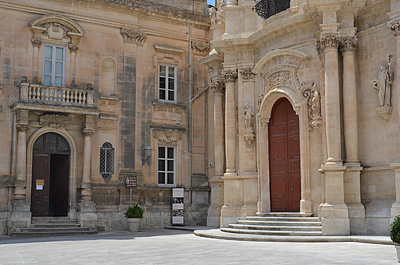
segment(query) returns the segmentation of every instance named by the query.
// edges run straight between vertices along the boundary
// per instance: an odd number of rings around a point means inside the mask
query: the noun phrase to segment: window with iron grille
[[[107,180],[111,179],[112,175],[114,172],[114,149],[111,144],[112,143],[105,142],[107,143],[104,143],[100,150],[100,172],[103,178],[103,179]]]
[[[158,185],[161,186],[174,186],[175,184],[176,172],[176,149],[175,147],[167,146],[159,146],[158,149]]]
[[[159,85],[158,83],[159,91],[159,100],[163,101],[176,102],[176,93],[177,89],[176,84],[176,66],[173,66],[160,64],[159,67]]]
[[[272,16],[290,8],[290,0],[257,0],[254,9],[258,16],[259,16],[264,19],[266,19]]]

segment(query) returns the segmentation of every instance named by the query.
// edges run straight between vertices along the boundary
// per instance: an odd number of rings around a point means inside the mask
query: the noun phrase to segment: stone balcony
[[[88,84],[85,88],[74,88],[60,87],[37,84],[32,84],[23,80],[19,85],[19,99],[12,108],[17,109],[23,109],[45,111],[49,111],[70,113],[91,114],[98,111],[94,104],[94,92],[92,85]]]

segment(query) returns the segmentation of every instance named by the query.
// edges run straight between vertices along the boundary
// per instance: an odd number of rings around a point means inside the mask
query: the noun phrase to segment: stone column
[[[326,137],[327,151],[328,157],[326,162],[321,171],[325,176],[325,202],[322,207],[321,216],[323,235],[350,235],[350,226],[347,207],[344,201],[344,173],[345,167],[342,166],[341,154],[340,109],[339,71],[338,54],[338,49],[339,39],[337,33],[331,30],[327,33],[321,32],[320,47],[324,53],[325,73],[325,109]]]
[[[236,175],[236,115],[235,84],[237,77],[237,72],[233,70],[224,71],[225,77],[226,90],[225,97],[225,134],[226,166],[226,171],[225,175],[234,176]]]
[[[32,38],[31,43],[32,41],[33,47],[33,57],[32,64],[33,62],[32,69],[32,82],[34,83],[38,83],[39,69],[39,49],[42,43],[41,39],[36,38]]]
[[[78,45],[73,44],[69,44],[68,46],[70,50],[71,59],[70,60],[70,75],[72,79],[71,81],[72,83],[72,80],[75,80],[76,72],[76,53],[79,47]]]
[[[343,59],[343,105],[344,129],[346,157],[346,170],[344,174],[344,183],[345,201],[349,210],[349,218],[365,218],[365,211],[364,207],[361,203],[361,194],[360,173],[362,169],[359,162],[358,151],[358,124],[356,83],[355,62],[355,51],[358,41],[356,36],[349,37],[346,37],[341,40],[341,47]],[[354,233],[361,224],[354,223]]]
[[[224,203],[224,197],[223,182],[222,177],[224,174],[225,155],[224,128],[224,94],[225,88],[224,84],[222,80],[212,80],[211,88],[214,93],[214,158],[215,160],[214,165],[215,169],[214,177],[209,180],[211,188],[210,201],[211,205],[208,211],[207,224],[209,226],[219,226],[219,219],[221,215],[221,209]]]
[[[29,122],[28,116],[29,112],[26,110],[20,110],[18,114],[17,123],[16,128],[17,126],[17,155],[16,170],[15,193],[15,200],[26,200],[26,176],[27,152],[26,148],[27,142],[27,138],[26,133],[29,128],[28,120]]]

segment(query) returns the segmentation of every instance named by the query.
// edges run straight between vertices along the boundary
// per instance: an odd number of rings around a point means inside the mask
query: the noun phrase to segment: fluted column
[[[358,149],[358,127],[357,98],[356,87],[357,89],[355,67],[355,52],[358,40],[356,36],[342,38],[340,46],[343,58],[343,102],[344,132],[346,156],[346,169],[344,175],[344,192],[345,202],[349,210],[349,218],[365,218],[365,211],[364,207],[361,203],[361,184],[360,179],[361,167],[359,162]]]
[[[15,199],[20,200],[26,200],[26,175],[27,171],[26,169],[27,155],[26,150],[27,130],[29,129],[28,118],[28,111],[19,111],[18,115],[17,124],[16,129],[17,127],[17,156],[16,171],[15,194]]]
[[[235,84],[237,77],[237,72],[233,70],[229,70],[224,72],[226,89],[225,96],[225,138],[226,160],[226,174],[231,175],[236,175],[236,125],[236,111],[235,88]]]
[[[82,132],[84,136],[84,141],[83,164],[83,173],[82,182],[81,201],[92,201],[92,192],[91,185],[92,187],[91,178],[91,162],[92,140],[92,136],[95,132],[93,125],[93,118],[91,115],[87,115],[85,124]]]

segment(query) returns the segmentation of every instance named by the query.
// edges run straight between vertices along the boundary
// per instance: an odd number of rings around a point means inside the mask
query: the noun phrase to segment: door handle
[[[293,187],[291,187],[291,191],[293,191]]]

